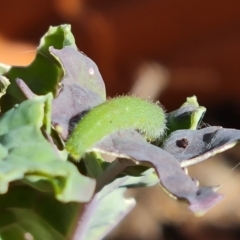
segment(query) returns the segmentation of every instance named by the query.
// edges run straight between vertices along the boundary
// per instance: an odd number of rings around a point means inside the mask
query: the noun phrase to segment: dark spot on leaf
[[[182,148],[186,148],[187,147],[189,143],[187,139],[185,138],[180,139],[182,140],[177,140],[176,143],[177,147]]]

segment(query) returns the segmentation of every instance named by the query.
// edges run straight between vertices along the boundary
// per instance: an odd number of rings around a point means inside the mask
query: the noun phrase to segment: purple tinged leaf
[[[224,151],[235,146],[240,139],[240,130],[232,129],[226,129],[219,127],[208,127],[203,129],[195,130],[181,130],[173,132],[169,137],[164,143],[163,149],[175,157],[180,163],[181,167],[186,167],[203,161],[216,154]],[[184,141],[185,145],[181,145]]]
[[[126,190],[125,184],[126,186],[131,181],[133,177],[125,177],[123,178],[117,179],[112,182],[104,187],[101,191],[97,193],[91,201],[85,206],[85,210],[81,218],[80,223],[72,237],[73,240],[84,240],[93,239],[98,240],[102,239],[132,210],[135,205],[135,201],[132,197],[128,199],[124,197],[124,193]],[[135,178],[137,182],[142,178]]]
[[[64,75],[63,79],[61,83],[61,89],[58,96],[53,100],[52,113],[52,122],[56,129],[62,137],[64,139],[66,139],[69,133],[69,127],[73,129],[74,125],[79,121],[83,113],[102,103],[106,100],[106,95],[105,86],[100,73],[95,63],[89,58],[83,54],[72,47],[64,47],[63,49],[59,50],[50,47],[50,52],[61,64],[64,70]]]
[[[70,84],[71,83],[76,83],[91,91],[97,93],[105,101],[106,97],[105,85],[103,81],[100,73],[96,64],[92,60],[82,53],[78,51],[74,48],[70,46],[66,46],[61,49],[55,49],[54,47],[50,47],[49,51],[61,64],[64,69],[65,73],[62,82]]]
[[[168,193],[179,199],[184,199],[188,201],[190,210],[199,215],[204,213],[219,202],[222,198],[222,195],[214,192],[214,188],[208,187],[198,188],[195,181],[190,178],[182,169],[180,163],[172,155],[158,147],[157,147],[146,142],[142,136],[136,132],[132,131],[120,131],[106,137],[96,144],[95,145],[92,150],[117,156],[130,159],[136,162],[136,164],[141,164],[150,166],[155,168],[156,173],[157,173],[162,187]]]

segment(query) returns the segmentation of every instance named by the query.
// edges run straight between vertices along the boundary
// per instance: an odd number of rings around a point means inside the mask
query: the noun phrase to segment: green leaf
[[[3,111],[5,111],[11,108],[17,103],[19,103],[26,99],[25,97],[18,87],[15,81],[16,78],[22,78],[25,82],[34,93],[40,95],[44,95],[50,92],[52,92],[54,96],[58,93],[59,85],[58,85],[61,80],[63,76],[63,70],[61,66],[57,60],[49,53],[49,47],[53,46],[58,49],[61,49],[65,46],[71,46],[76,48],[74,38],[72,34],[70,25],[62,25],[58,27],[50,27],[48,31],[42,38],[40,42],[40,45],[37,49],[37,54],[33,62],[29,66],[23,67],[12,67],[7,71],[5,72],[4,76],[8,78],[11,83],[12,84],[8,87],[6,95],[1,99],[1,107]]]
[[[45,116],[46,102],[48,102],[48,96],[40,96],[31,100],[27,100],[4,114],[0,121],[0,193],[6,193],[10,182],[18,180],[21,180],[42,191],[54,191],[56,198],[61,201],[66,202],[72,201],[83,202],[89,201],[94,191],[95,185],[95,180],[89,178],[81,175],[73,164],[61,158],[62,154],[59,154],[58,150],[49,142],[44,138],[40,129],[44,123]]]
[[[0,75],[0,98],[4,95],[6,94],[7,87],[8,87],[10,83],[8,79],[5,77]]]
[[[192,96],[194,97],[189,97],[185,103],[178,109],[174,111],[167,114],[167,120],[168,134],[169,134],[174,131],[181,129],[197,129],[206,111],[206,107],[199,106],[196,96]]]
[[[96,178],[100,176],[109,165],[111,163],[106,162],[102,159],[101,154],[96,153],[92,152],[86,154],[83,160],[85,164],[87,171],[89,177]]]
[[[1,62],[0,67],[0,75],[1,75],[7,72],[10,68],[10,66],[5,64],[2,64]]]
[[[54,46],[54,48],[61,49],[66,46],[71,46],[77,49],[75,42],[75,39],[71,31],[71,26],[68,24],[64,24],[56,27],[50,26],[48,32],[44,34],[40,41],[40,46],[38,47],[38,51],[45,55],[50,56],[49,51],[49,47]]]
[[[2,240],[11,240],[15,239],[22,240],[28,239],[26,236],[29,236],[29,239],[39,240],[45,239],[50,240],[55,240],[57,239],[62,240],[67,239],[67,236],[71,230],[73,224],[76,216],[81,208],[81,204],[73,203],[63,204],[54,199],[54,197],[47,194],[41,193],[27,186],[15,186],[6,194],[0,196],[0,236]]]
[[[28,126],[35,126],[35,127],[40,129],[42,127],[44,118],[46,113],[45,110],[45,106],[46,102],[48,104],[51,99],[51,94],[49,94],[45,96],[36,97],[35,99],[31,100],[27,100],[22,103],[23,104],[18,105],[18,104],[13,108],[4,114],[0,119],[0,136],[1,136],[12,131],[20,129],[21,127]]]

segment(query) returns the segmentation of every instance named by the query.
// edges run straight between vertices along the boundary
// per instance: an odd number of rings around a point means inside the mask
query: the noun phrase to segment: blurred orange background
[[[107,0],[103,1],[91,0],[12,0],[1,2],[0,13],[0,62],[12,65],[27,65],[32,61],[41,36],[45,33],[50,25],[57,25],[65,23],[71,24],[78,48],[95,61],[98,66],[106,84],[107,91],[109,96],[133,93],[145,98],[159,99],[168,111],[178,108],[188,96],[196,95],[201,105],[206,106],[208,111],[205,121],[226,127],[240,128],[240,97],[239,90],[240,68],[240,1],[236,0],[202,1],[174,0],[170,1],[162,0]],[[221,239],[240,239],[240,198],[239,175],[236,170],[221,191],[226,195],[226,200],[201,219],[196,218],[186,210],[186,206],[176,202],[156,188],[131,192],[139,201],[138,206],[119,226],[108,239],[186,239],[206,240],[214,238]],[[234,163],[240,160],[239,147],[227,153],[190,169],[193,175],[198,177],[203,184],[219,184]]]

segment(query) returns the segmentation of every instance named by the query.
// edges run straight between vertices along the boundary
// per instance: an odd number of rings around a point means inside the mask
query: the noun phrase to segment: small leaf
[[[108,166],[109,164],[102,159],[101,154],[96,153],[92,152],[86,154],[83,160],[85,164],[87,171],[89,177],[96,178],[100,176]]]
[[[194,95],[193,97],[189,97],[185,103],[178,109],[174,111],[167,114],[167,120],[168,134],[177,130],[182,129],[197,129],[206,111],[206,108],[201,106],[197,103],[197,99]]]

